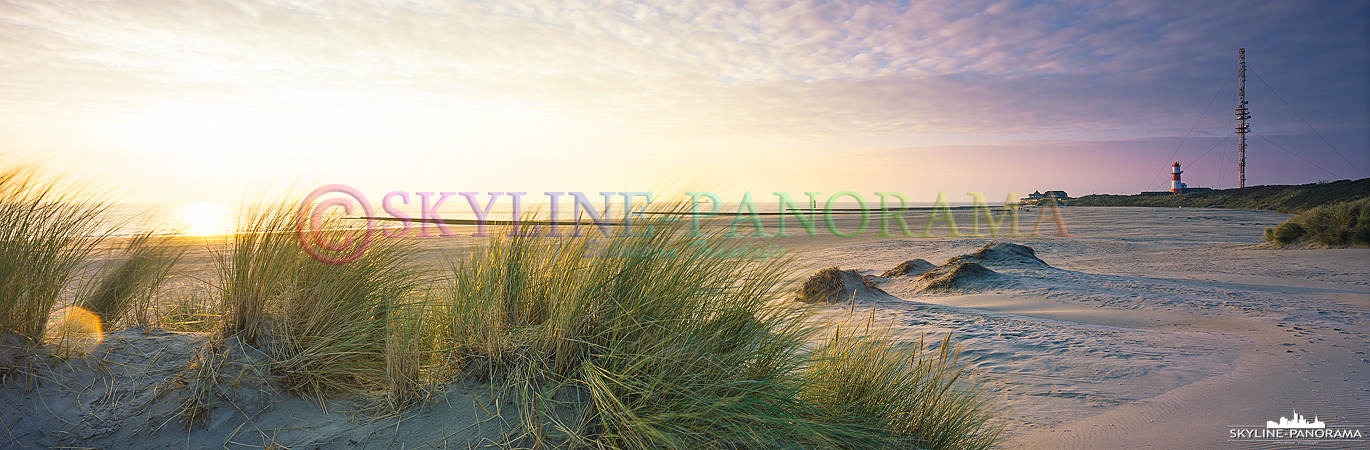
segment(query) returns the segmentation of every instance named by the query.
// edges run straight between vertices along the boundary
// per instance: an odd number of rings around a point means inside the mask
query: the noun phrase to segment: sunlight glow
[[[103,329],[99,318],[91,312],[76,306],[72,306],[56,311],[50,317],[46,332],[47,340],[55,349],[58,355],[65,358],[73,356],[84,357],[97,349],[103,339]]]
[[[210,202],[183,203],[176,211],[171,219],[172,227],[177,230],[177,234],[203,236],[233,233],[235,226],[235,221],[233,213],[228,206],[222,203]]]

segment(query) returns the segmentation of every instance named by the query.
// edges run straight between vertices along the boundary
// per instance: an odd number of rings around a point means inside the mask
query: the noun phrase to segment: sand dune
[[[443,386],[428,407],[394,413],[377,412],[367,395],[331,399],[320,403],[284,391],[270,384],[264,368],[265,355],[230,338],[227,360],[212,362],[220,369],[214,393],[220,399],[199,419],[192,421],[181,415],[181,404],[197,386],[186,370],[206,362],[196,358],[207,337],[202,334],[126,329],[108,336],[100,350],[84,359],[61,360],[35,355],[37,364],[7,376],[6,388],[0,391],[0,422],[4,423],[3,448],[119,448],[126,449],[181,448],[206,449],[229,448],[390,448],[414,448],[426,444],[440,448],[491,448],[511,437],[504,434],[516,428],[518,411],[507,402],[500,402],[491,387],[470,381]]]
[[[963,359],[1006,406],[1005,448],[1084,449],[1171,448],[1288,448],[1292,442],[1230,442],[1230,426],[1263,424],[1295,409],[1341,427],[1370,425],[1370,262],[1370,250],[1286,250],[1267,248],[1259,237],[1264,227],[1284,219],[1280,214],[1253,211],[1123,208],[1064,208],[1073,237],[874,239],[805,247],[799,262],[808,265],[839,264],[865,274],[878,274],[909,258],[949,262],[932,272],[975,261],[995,274],[963,289],[929,290],[919,277],[872,278],[883,293],[856,299],[857,307],[832,306],[825,313],[833,322],[872,315],[909,343],[924,335],[954,333],[965,351]],[[1013,242],[1030,246],[1041,264],[1018,255],[976,249],[992,242]],[[1318,448],[1364,448],[1370,441],[1317,441]]]

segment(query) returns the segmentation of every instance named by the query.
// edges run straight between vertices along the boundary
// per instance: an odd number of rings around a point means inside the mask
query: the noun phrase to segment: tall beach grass
[[[508,385],[525,408],[524,426],[536,441],[548,428],[567,433],[565,440],[598,448],[636,449],[657,448],[987,448],[997,436],[985,397],[958,378],[960,369],[947,345],[932,359],[919,348],[895,348],[884,340],[818,339],[818,330],[805,325],[808,312],[783,301],[787,261],[724,257],[729,240],[692,238],[666,224],[649,236],[618,236],[596,242],[588,239],[558,240],[505,233],[454,266],[447,294],[436,306],[438,347],[467,375]],[[575,421],[566,422],[555,400],[564,389],[585,399]]]
[[[74,300],[106,324],[159,323],[212,335],[184,374],[192,392],[184,404],[187,419],[201,418],[214,407],[216,379],[231,339],[262,351],[266,371],[279,387],[316,398],[342,393],[386,391],[390,411],[423,402],[433,385],[471,378],[495,386],[520,407],[519,429],[509,435],[512,446],[618,449],[701,448],[878,448],[983,449],[997,436],[986,397],[963,379],[949,339],[936,350],[894,345],[887,339],[834,333],[809,325],[812,311],[789,300],[788,260],[737,257],[751,252],[728,252],[739,240],[689,237],[678,223],[655,222],[655,233],[594,238],[540,237],[506,229],[443,269],[425,271],[413,261],[413,240],[379,239],[356,261],[337,265],[320,263],[302,251],[296,231],[296,204],[262,203],[242,215],[237,232],[217,249],[215,278],[192,290],[158,297],[161,284],[176,268],[181,249],[152,234],[131,239]],[[98,247],[102,203],[62,188],[30,167],[0,172],[0,332],[41,339],[49,315]],[[321,239],[337,242],[358,231],[342,217],[325,219]],[[163,299],[150,314],[139,310]]]
[[[321,395],[389,385],[387,374],[394,373],[395,363],[387,359],[397,350],[408,347],[392,342],[402,337],[396,331],[418,334],[411,325],[392,323],[398,320],[422,320],[412,312],[416,289],[423,275],[408,258],[412,246],[404,240],[379,240],[357,261],[340,265],[323,264],[302,251],[296,232],[296,206],[286,203],[264,203],[244,213],[233,240],[219,253],[218,264],[222,301],[221,332],[263,349],[275,359],[270,371],[285,388],[309,395]],[[337,216],[324,222],[323,238],[339,240],[356,231],[347,229]]]
[[[111,260],[105,271],[96,277],[99,281],[89,283],[76,301],[78,306],[96,315],[106,328],[111,328],[133,313],[132,322],[137,325],[146,327],[157,323],[155,298],[163,283],[171,274],[173,267],[185,253],[187,247],[177,244],[172,237],[159,236],[154,232],[148,232],[131,237],[116,254],[110,255]]]
[[[51,177],[35,166],[0,167],[0,334],[15,333],[35,342],[42,339],[51,314],[67,288],[72,284],[87,258],[96,251],[102,234],[101,214],[108,205],[79,184],[68,184],[60,177]]]
[[[1330,204],[1307,210],[1279,225],[1265,230],[1265,239],[1278,245],[1287,245],[1298,240],[1314,243],[1328,247],[1370,247],[1370,196],[1357,200]]]
[[[961,382],[963,371],[958,361],[958,348],[952,344],[950,333],[931,351],[921,339],[914,345],[904,348],[892,346],[888,336],[855,334],[856,330],[839,328],[829,338],[825,338],[814,352],[812,361],[805,372],[803,395],[817,405],[822,417],[843,417],[848,422],[886,431],[903,437],[915,448],[940,449],[979,449],[991,447],[1001,429],[992,414],[993,408],[988,399],[975,385]]]

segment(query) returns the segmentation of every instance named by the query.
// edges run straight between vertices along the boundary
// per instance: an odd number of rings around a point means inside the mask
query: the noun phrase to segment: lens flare
[[[68,357],[72,356],[83,357],[97,349],[103,339],[103,332],[100,320],[96,315],[85,309],[76,306],[72,306],[56,311],[50,316],[48,325],[45,333],[48,344],[52,346],[56,354],[62,357]]]

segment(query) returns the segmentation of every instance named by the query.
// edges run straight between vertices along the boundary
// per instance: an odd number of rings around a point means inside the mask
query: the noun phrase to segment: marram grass
[[[521,408],[520,429],[510,434],[512,446],[575,446],[604,449],[783,448],[878,448],[983,449],[998,436],[985,395],[964,381],[949,340],[935,352],[894,346],[888,340],[832,335],[807,325],[810,313],[788,301],[786,260],[723,257],[735,239],[687,237],[678,224],[656,223],[655,234],[594,239],[499,234],[435,277],[414,266],[409,241],[378,239],[361,259],[341,266],[318,263],[301,250],[294,232],[295,208],[288,204],[245,213],[238,231],[220,251],[215,289],[173,295],[155,311],[164,326],[215,333],[212,343],[232,337],[267,354],[266,369],[279,386],[307,395],[383,390],[393,410],[424,401],[433,385],[468,376],[503,386]],[[23,169],[0,173],[0,222],[10,234],[0,241],[0,330],[39,338],[62,290],[95,247],[87,237],[98,229],[99,203],[83,202]],[[81,301],[110,324],[153,295],[180,255],[148,239],[127,249],[128,262],[117,263]],[[212,405],[220,349],[206,347],[187,376],[195,388],[184,407],[188,418],[201,417]],[[349,232],[336,226],[325,234],[334,240]]]
[[[410,246],[403,240],[378,240],[359,260],[343,265],[328,265],[315,260],[302,251],[295,234],[295,206],[283,203],[261,206],[245,213],[231,244],[220,255],[218,267],[222,288],[222,332],[263,349],[274,358],[269,370],[285,388],[309,395],[323,395],[388,384],[388,375],[397,374],[392,352],[408,349],[408,344],[398,345],[392,341],[415,331],[411,325],[397,324],[396,320],[417,320],[413,312],[414,290],[422,280],[422,274],[409,260]],[[325,238],[338,239],[351,232],[342,228],[341,218],[325,221]]]
[[[449,354],[445,360],[476,377],[506,384],[522,394],[525,430],[564,430],[564,441],[605,449],[690,448],[901,448],[968,449],[987,448],[997,436],[985,397],[958,378],[961,370],[949,348],[929,357],[921,348],[899,349],[884,341],[835,338],[815,344],[816,330],[803,325],[806,312],[776,302],[784,295],[785,261],[715,257],[727,253],[700,251],[730,244],[726,239],[687,239],[681,231],[662,224],[652,236],[622,236],[598,241],[503,235],[454,265],[445,299],[436,306],[438,347]],[[578,421],[567,422],[554,399],[564,389],[583,399]],[[538,431],[529,431],[537,445]]]
[[[912,347],[900,349],[887,340],[855,335],[851,331],[839,328],[817,348],[812,361],[806,369],[803,395],[821,406],[817,409],[823,417],[845,417],[847,421],[883,429],[906,438],[916,448],[941,449],[977,449],[991,447],[1000,429],[993,419],[989,402],[973,385],[961,383],[962,369],[957,360],[958,349],[951,343],[950,333],[931,351],[921,339]]]
[[[1279,225],[1265,230],[1265,239],[1279,245],[1287,245],[1299,239],[1329,247],[1370,247],[1370,196],[1356,200],[1330,204],[1307,210]]]
[[[39,168],[32,166],[0,168],[0,335],[11,333],[21,335],[35,342],[43,339],[48,320],[64,291],[73,281],[87,258],[95,252],[99,243],[102,226],[101,214],[108,205],[92,196],[81,185],[67,185],[59,178],[48,178]]]
[[[189,289],[183,289],[171,295],[164,296],[152,311],[155,316],[156,325],[166,330],[182,332],[195,332],[206,333],[216,331],[220,328],[221,324],[220,302],[215,289],[206,285],[202,285]]]
[[[151,313],[152,303],[162,284],[171,273],[172,268],[185,252],[185,247],[175,244],[172,238],[148,232],[130,238],[112,261],[110,268],[99,277],[100,281],[89,285],[78,300],[78,305],[99,317],[104,327],[111,328],[125,318],[130,312],[134,312],[134,322],[141,326],[150,326],[155,320]]]

